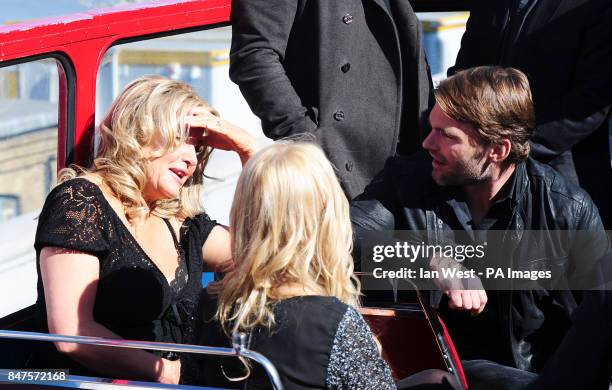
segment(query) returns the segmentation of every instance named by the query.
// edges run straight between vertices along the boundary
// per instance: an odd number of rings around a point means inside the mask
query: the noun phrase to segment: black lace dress
[[[35,242],[37,257],[38,287],[37,312],[40,332],[48,332],[45,304],[44,288],[40,274],[40,251],[45,247],[58,247],[85,252],[96,256],[100,263],[99,274],[94,311],[95,320],[125,339],[179,343],[188,343],[192,341],[194,325],[194,312],[201,292],[202,256],[202,246],[216,223],[205,214],[186,220],[180,228],[180,237],[173,238],[181,256],[174,280],[170,283],[144,251],[104,197],[98,186],[85,179],[77,178],[60,184],[48,196],[39,218]],[[57,352],[52,345],[48,344],[33,355],[30,366],[68,368],[71,374],[100,376]],[[173,360],[179,357],[174,353],[159,353],[163,357]]]

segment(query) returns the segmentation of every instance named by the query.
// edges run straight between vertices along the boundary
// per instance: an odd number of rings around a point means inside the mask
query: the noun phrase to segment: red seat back
[[[398,380],[427,369],[440,369],[454,374],[467,390],[467,384],[459,358],[451,339],[444,325],[438,316],[434,314],[436,322],[432,323],[428,318],[433,315],[425,313],[419,304],[402,304],[387,308],[383,307],[370,307],[362,308],[361,312],[376,337],[381,344],[383,357],[389,364],[394,378]]]

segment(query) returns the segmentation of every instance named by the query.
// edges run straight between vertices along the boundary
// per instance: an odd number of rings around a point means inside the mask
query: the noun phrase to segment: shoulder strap
[[[176,234],[176,233],[169,220],[165,218],[162,218],[168,228],[169,229],[172,236],[175,247],[177,250],[177,252],[180,248],[179,242],[177,237]]]

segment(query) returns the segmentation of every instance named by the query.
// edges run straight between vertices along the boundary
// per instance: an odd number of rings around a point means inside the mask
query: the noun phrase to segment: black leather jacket
[[[589,272],[609,249],[609,241],[596,208],[587,193],[580,188],[564,180],[562,176],[548,166],[530,159],[516,166],[513,204],[507,231],[509,260],[520,270],[538,270],[558,267],[583,273]],[[428,155],[421,153],[410,157],[394,157],[389,159],[384,169],[368,186],[363,193],[351,202],[351,215],[355,236],[355,246],[359,252],[359,239],[369,231],[394,230],[413,230],[426,231],[429,242],[439,242],[438,238],[450,229],[443,207],[448,207],[443,189],[431,179],[431,161]],[[566,291],[518,291],[501,294],[499,325],[507,337],[504,341],[511,357],[502,363],[524,370],[539,371],[556,347],[569,324],[569,316],[576,305],[575,294]],[[564,242],[552,243],[554,258],[542,253],[542,246],[523,243],[524,230],[552,231],[567,230]],[[590,234],[572,234],[582,230],[594,231]],[[531,317],[516,314],[530,311]],[[575,256],[579,249],[581,256]]]

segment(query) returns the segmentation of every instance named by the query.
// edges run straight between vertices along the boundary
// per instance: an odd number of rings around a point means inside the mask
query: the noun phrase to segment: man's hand
[[[484,309],[488,299],[485,290],[447,290],[443,292],[449,297],[449,307],[453,309],[464,310],[469,310],[474,316],[480,314]]]
[[[468,278],[461,278],[457,277],[451,278],[445,278],[441,276],[434,281],[438,286],[449,298],[449,307],[453,309],[464,310],[469,310],[474,315],[480,314],[484,309],[488,299],[479,277],[475,276]],[[437,271],[439,275],[444,275],[443,268],[449,269],[452,268],[456,270],[455,275],[458,275],[460,271],[464,273],[468,270],[460,263],[451,258],[433,258],[430,262],[431,269]]]

